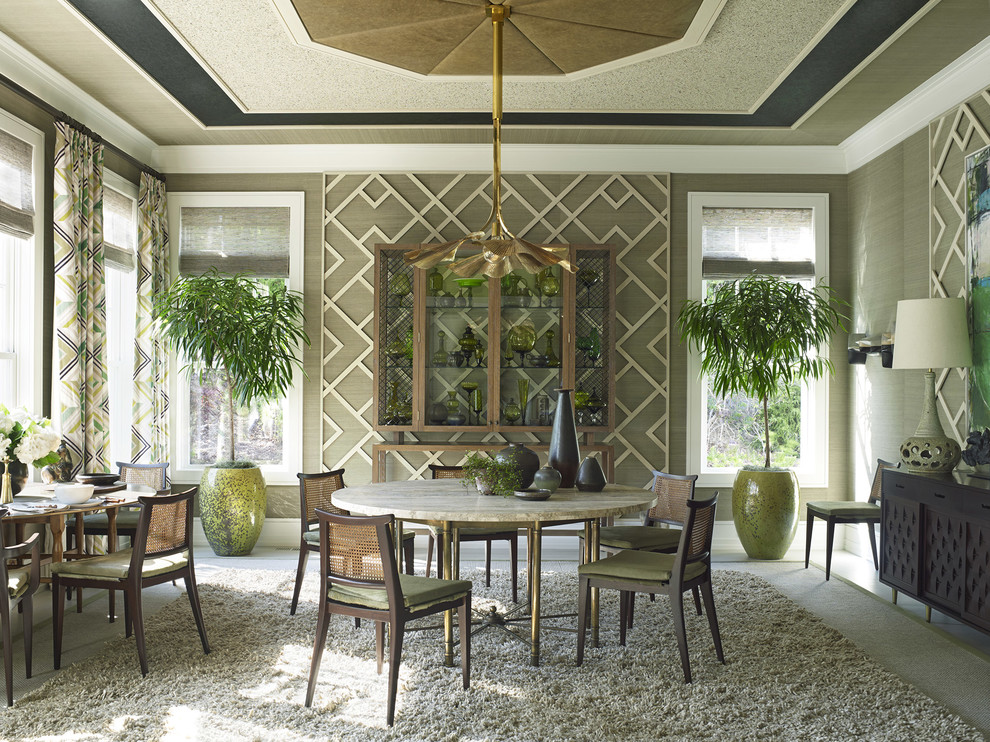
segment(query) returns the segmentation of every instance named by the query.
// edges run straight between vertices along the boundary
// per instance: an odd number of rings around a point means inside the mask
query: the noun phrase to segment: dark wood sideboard
[[[897,470],[886,470],[883,474],[880,571],[881,582],[939,611],[986,633],[990,633],[990,480],[954,473],[950,478],[912,474]]]

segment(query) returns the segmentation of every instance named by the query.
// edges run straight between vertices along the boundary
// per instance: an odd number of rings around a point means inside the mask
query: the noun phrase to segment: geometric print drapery
[[[154,297],[160,294],[169,286],[168,238],[165,186],[163,181],[142,171],[138,199],[137,312],[135,339],[135,362],[133,378],[132,462],[166,462],[169,456],[168,433],[169,402],[168,391],[168,350],[160,333],[155,331],[152,315]]]
[[[63,438],[82,471],[106,471],[109,442],[109,401],[106,364],[106,319],[103,230],[103,145],[63,121],[56,121],[54,172],[54,310],[55,360],[58,374],[54,392],[53,409]]]

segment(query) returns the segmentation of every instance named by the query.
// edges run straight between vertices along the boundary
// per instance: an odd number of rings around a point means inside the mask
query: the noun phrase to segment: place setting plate
[[[19,502],[15,501],[8,504],[7,508],[13,513],[25,514],[23,513],[42,514],[57,512],[68,509],[69,505],[47,501],[39,501]]]
[[[95,497],[80,503],[65,504],[65,507],[72,509],[83,509],[92,507],[102,505],[105,500],[101,497]]]

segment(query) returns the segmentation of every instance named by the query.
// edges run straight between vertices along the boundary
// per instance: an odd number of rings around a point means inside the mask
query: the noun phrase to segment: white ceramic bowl
[[[66,504],[76,504],[85,502],[93,497],[94,489],[94,485],[88,484],[61,484],[55,486],[55,494],[54,499],[58,502]]]

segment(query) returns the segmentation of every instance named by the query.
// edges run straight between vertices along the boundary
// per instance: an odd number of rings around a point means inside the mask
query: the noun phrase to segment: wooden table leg
[[[107,548],[108,554],[116,551],[118,543],[116,520],[118,508],[114,507],[106,508],[108,523]],[[115,591],[111,589],[109,592],[109,622],[115,622]]]
[[[452,529],[450,521],[445,521],[441,523],[438,535],[443,542],[443,579],[453,579],[452,554],[453,548]],[[454,615],[453,609],[444,612],[444,665],[448,667],[454,667],[453,627]]]
[[[590,591],[590,599],[592,646],[599,647],[599,589],[593,586]],[[588,556],[588,561],[596,561],[599,559],[600,547],[600,526],[598,518],[589,521],[589,527],[587,532],[590,549]]]
[[[541,606],[540,602],[541,584],[540,574],[541,570],[542,526],[541,521],[535,521],[531,528],[532,568],[531,623],[531,665],[535,667],[540,665],[540,614]]]
[[[75,531],[76,553],[81,556],[84,552],[84,522],[82,513],[75,514]],[[83,609],[83,592],[81,588],[76,588],[77,613],[82,613]]]
[[[63,539],[65,527],[65,514],[53,514],[49,521],[49,526],[53,537],[52,562],[62,562],[64,557],[63,543]]]

